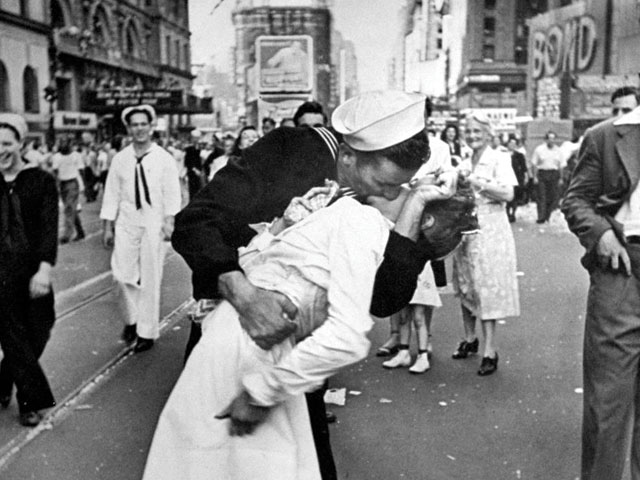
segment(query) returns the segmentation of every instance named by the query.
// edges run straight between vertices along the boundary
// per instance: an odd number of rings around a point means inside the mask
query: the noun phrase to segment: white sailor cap
[[[123,124],[128,125],[128,120],[131,115],[135,113],[146,113],[150,118],[150,123],[155,124],[157,118],[155,110],[153,107],[147,104],[142,104],[125,108],[122,112],[121,117]]]
[[[13,130],[17,135],[19,140],[24,140],[25,136],[28,131],[27,123],[24,118],[20,115],[13,113],[0,113],[0,127],[1,129],[3,124]]]
[[[425,128],[425,95],[392,90],[378,90],[364,93],[350,99],[336,108],[332,116],[332,125],[334,129],[343,135],[345,143],[356,150],[365,151],[371,151],[380,150],[400,143],[410,138]]]

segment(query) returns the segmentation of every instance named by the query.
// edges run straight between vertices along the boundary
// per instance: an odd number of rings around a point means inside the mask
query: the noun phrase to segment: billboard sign
[[[311,92],[313,88],[313,74],[314,68],[313,51],[313,38],[308,35],[291,35],[289,36],[261,36],[256,39],[256,63],[259,69],[257,82],[259,93],[292,92]]]
[[[84,109],[98,112],[105,111],[111,111],[141,104],[147,104],[159,109],[177,109],[183,106],[183,89],[136,90],[118,89],[106,89],[104,90],[92,90],[84,92],[83,103]]]
[[[97,117],[95,113],[91,113],[74,111],[55,111],[53,119],[53,125],[55,130],[68,130],[72,131],[79,130],[95,130],[97,127]]]

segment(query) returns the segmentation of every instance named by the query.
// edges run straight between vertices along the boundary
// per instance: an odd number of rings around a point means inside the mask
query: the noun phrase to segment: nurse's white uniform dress
[[[370,344],[366,336],[372,326],[369,310],[376,270],[382,260],[390,225],[378,211],[349,198],[342,198],[329,207],[320,210],[274,237],[268,234],[257,236],[241,255],[241,264],[246,275],[255,286],[284,293],[300,309],[296,318],[298,343],[291,338],[268,351],[261,350],[240,327],[237,311],[225,301],[203,321],[203,336],[193,351],[160,417],[148,458],[144,480],[182,479],[187,480],[320,480],[320,474],[303,393],[314,389],[339,369],[362,359],[367,355]],[[250,435],[232,438],[228,433],[229,420],[219,420],[213,417],[225,409],[244,387],[260,405],[273,406],[266,421]]]

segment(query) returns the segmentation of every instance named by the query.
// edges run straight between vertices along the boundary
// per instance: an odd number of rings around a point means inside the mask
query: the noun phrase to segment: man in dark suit
[[[640,199],[638,184],[640,174],[640,107],[625,116],[608,120],[588,130],[581,146],[577,165],[561,207],[570,227],[587,251],[581,262],[590,273],[590,285],[585,325],[583,366],[584,402],[582,444],[582,480],[621,480],[629,445],[629,432],[632,431],[631,462],[631,479],[640,480],[640,396],[638,390],[640,351]],[[629,420],[633,414],[633,425],[630,429]]]

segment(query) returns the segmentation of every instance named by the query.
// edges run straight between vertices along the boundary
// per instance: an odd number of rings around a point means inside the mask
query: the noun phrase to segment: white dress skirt
[[[241,390],[240,380],[244,371],[253,371],[275,361],[292,348],[289,340],[267,351],[260,349],[241,328],[236,310],[228,303],[224,302],[203,321],[203,336],[194,349],[160,417],[148,457],[143,480],[317,480],[321,479],[304,395],[295,396],[271,409],[268,421],[260,425],[253,434],[240,437],[228,435],[229,420],[219,420],[214,417],[227,407]]]

